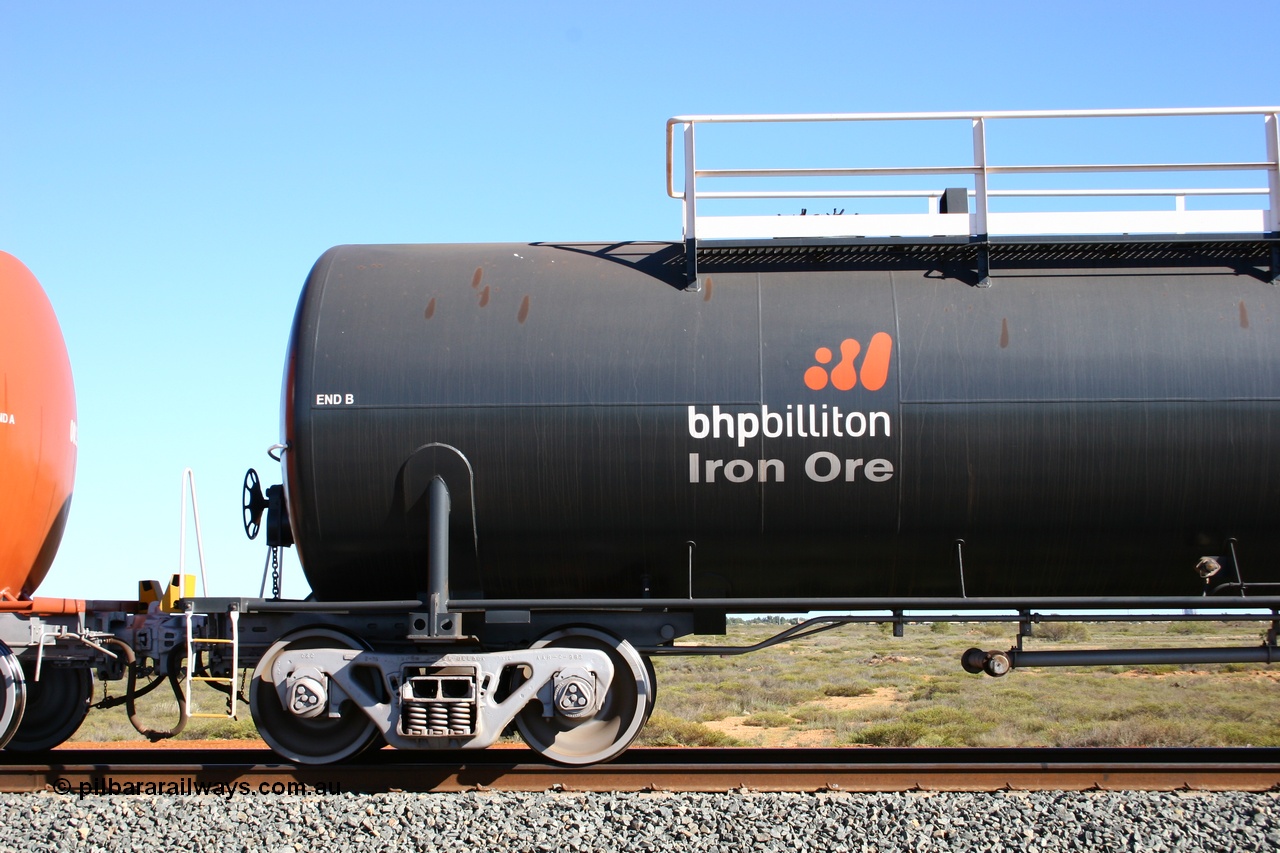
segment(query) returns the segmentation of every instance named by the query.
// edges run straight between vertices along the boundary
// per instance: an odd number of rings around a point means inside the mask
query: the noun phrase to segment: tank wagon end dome
[[[41,285],[26,266],[10,254],[0,251],[0,477],[0,590],[0,598],[30,597],[46,575],[57,551],[69,511],[75,474],[77,431],[74,387],[68,354],[55,313]]]

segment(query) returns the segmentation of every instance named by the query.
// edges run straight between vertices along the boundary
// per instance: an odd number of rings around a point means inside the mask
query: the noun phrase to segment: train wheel
[[[39,681],[34,680],[34,672],[28,672],[26,708],[22,719],[6,748],[13,751],[33,752],[51,749],[63,743],[77,731],[87,715],[92,698],[93,684],[92,674],[87,667],[52,667],[47,665],[42,668]]]
[[[543,704],[537,700],[525,707],[516,718],[517,727],[526,743],[545,757],[563,764],[582,765],[608,761],[626,749],[638,735],[652,705],[652,680],[643,658],[630,643],[593,629],[574,628],[555,632],[534,644],[533,648],[578,648],[600,650],[608,654],[615,668],[613,682],[609,685],[601,709],[594,715],[582,720],[571,719],[558,713],[549,718],[543,716]]]
[[[642,657],[644,662],[647,680],[647,688],[649,700],[647,706],[644,716],[644,723],[647,723],[650,716],[656,704],[657,688],[657,681],[655,668],[651,656],[645,655]]]
[[[24,674],[17,659],[7,645],[0,641],[0,749],[8,744],[22,721],[25,707],[26,689]]]
[[[340,708],[340,717],[331,717],[326,714],[309,718],[296,715],[282,706],[272,674],[273,666],[282,653],[311,649],[334,649],[367,650],[367,646],[339,632],[326,629],[310,629],[286,636],[272,645],[262,657],[253,675],[250,694],[251,713],[260,734],[269,746],[281,756],[301,764],[322,764],[338,761],[363,751],[380,735],[373,723],[353,702],[345,701]]]

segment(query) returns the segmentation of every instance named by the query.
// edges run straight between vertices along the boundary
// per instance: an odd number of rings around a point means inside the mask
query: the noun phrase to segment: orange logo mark
[[[828,347],[820,347],[815,351],[814,358],[817,364],[808,368],[803,376],[807,387],[815,391],[823,390],[829,382],[836,390],[849,391],[858,384],[859,368],[855,366],[855,361],[862,349],[860,341],[848,337],[839,344],[840,360],[829,372],[823,365],[830,364],[835,356]],[[870,340],[860,368],[862,385],[866,390],[875,391],[883,387],[887,380],[892,346],[892,337],[884,332],[877,332]]]

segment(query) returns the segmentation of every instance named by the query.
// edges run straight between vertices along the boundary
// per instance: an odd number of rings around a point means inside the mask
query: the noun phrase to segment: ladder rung
[[[183,704],[189,718],[228,719],[234,720],[238,719],[236,712],[238,695],[235,689],[235,674],[239,669],[238,628],[238,611],[231,610],[227,613],[230,619],[231,637],[226,639],[216,637],[206,638],[193,636],[193,618],[196,614],[191,611],[186,612],[186,650],[189,657],[194,657],[196,645],[229,645],[231,649],[231,677],[213,676],[197,676],[193,674],[191,665],[187,667]],[[202,682],[207,684],[226,685],[229,692],[229,710],[224,713],[197,713],[191,711],[191,695],[193,682]]]

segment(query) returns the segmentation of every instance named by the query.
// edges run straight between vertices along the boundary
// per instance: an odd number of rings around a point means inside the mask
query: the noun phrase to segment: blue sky
[[[1280,102],[1274,54],[1262,36],[1280,25],[1280,2],[808,2],[488,3],[22,3],[0,0],[0,247],[24,261],[42,281],[59,315],[75,372],[79,411],[79,467],[69,530],[42,594],[105,598],[132,596],[136,578],[168,576],[178,564],[178,477],[186,465],[196,470],[212,594],[257,594],[265,550],[240,531],[240,485],[247,466],[279,480],[264,450],[278,439],[279,383],[290,321],[300,285],[320,252],[337,243],[679,239],[680,208],[664,194],[663,125],[671,115],[697,113],[965,110],[1264,105]],[[285,594],[305,594],[301,573],[293,562],[286,568]]]

